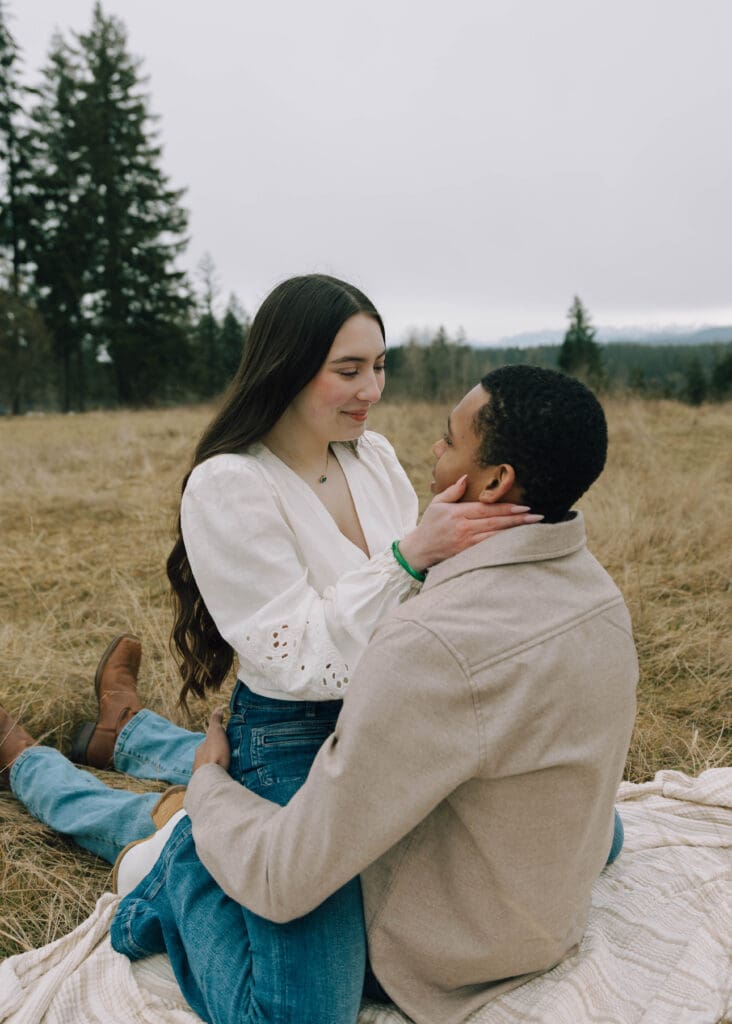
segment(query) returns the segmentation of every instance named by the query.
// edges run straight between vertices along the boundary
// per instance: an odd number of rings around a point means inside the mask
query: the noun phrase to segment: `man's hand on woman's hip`
[[[213,711],[205,738],[196,751],[193,766],[193,772],[205,764],[217,764],[228,770],[230,762],[230,746],[226,732],[223,726],[224,707],[220,707]]]

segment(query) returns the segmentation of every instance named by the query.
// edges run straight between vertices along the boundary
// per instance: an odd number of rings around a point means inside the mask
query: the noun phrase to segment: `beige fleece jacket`
[[[304,915],[356,874],[361,874],[371,964],[381,983],[399,1007],[420,1024],[456,1024],[498,992],[554,965],[577,946],[586,923],[592,883],[603,867],[611,844],[614,797],[622,775],[634,718],[637,663],[628,612],[616,585],[587,550],[581,512],[565,523],[525,526],[499,534],[432,569],[420,595],[407,602],[375,633],[347,691],[336,730],[320,750],[305,785],[283,809],[247,791],[215,765],[197,770],[185,797],[200,858],[227,894],[262,916],[282,922]]]

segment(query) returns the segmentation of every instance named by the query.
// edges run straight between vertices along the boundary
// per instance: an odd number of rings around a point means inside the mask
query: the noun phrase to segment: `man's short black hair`
[[[547,522],[557,522],[564,518],[577,500],[599,476],[605,464],[607,449],[607,426],[603,410],[595,395],[580,381],[556,371],[528,365],[508,365],[489,372],[480,382],[490,397],[475,416],[475,429],[479,438],[478,459],[480,466],[511,464],[526,501],[533,511],[544,515]]]

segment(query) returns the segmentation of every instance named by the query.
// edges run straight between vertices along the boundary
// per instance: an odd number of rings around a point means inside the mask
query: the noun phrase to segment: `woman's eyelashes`
[[[360,371],[356,369],[352,370],[339,370],[338,372],[342,377],[351,378],[356,377]],[[374,372],[379,373],[383,373],[385,369],[384,364],[379,366],[374,366],[373,368]]]

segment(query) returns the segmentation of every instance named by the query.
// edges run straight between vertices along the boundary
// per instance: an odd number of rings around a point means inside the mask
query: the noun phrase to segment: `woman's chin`
[[[363,422],[355,422],[349,423],[342,427],[340,431],[337,440],[344,441],[351,441],[356,440],[361,437],[367,427],[366,421]]]

